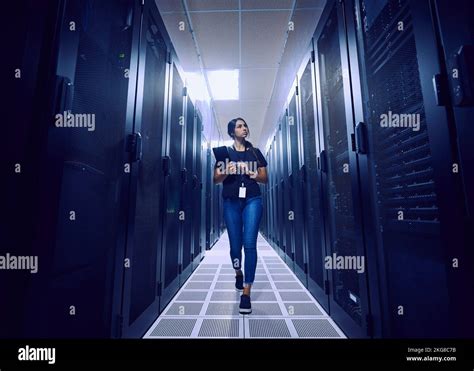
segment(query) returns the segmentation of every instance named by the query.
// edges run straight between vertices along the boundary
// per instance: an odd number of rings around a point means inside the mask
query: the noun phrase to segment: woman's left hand
[[[249,173],[249,169],[247,164],[244,162],[238,162],[239,168],[240,168],[241,174],[247,174]]]

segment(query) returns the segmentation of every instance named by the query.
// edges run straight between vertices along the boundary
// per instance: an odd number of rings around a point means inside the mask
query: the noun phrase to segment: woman
[[[223,189],[222,193],[224,218],[230,241],[230,254],[233,267],[236,272],[236,281],[235,286],[238,291],[243,291],[238,312],[244,314],[252,313],[250,297],[251,287],[254,281],[257,259],[256,242],[263,209],[261,192],[257,182],[264,183],[268,181],[266,169],[267,163],[264,157],[258,148],[254,148],[250,142],[245,139],[249,136],[249,127],[243,118],[235,118],[228,123],[228,133],[234,140],[233,146],[228,148],[229,156],[231,161],[221,162],[216,162],[214,173],[214,183],[223,182]],[[245,257],[244,276],[241,269],[242,245],[244,246]]]

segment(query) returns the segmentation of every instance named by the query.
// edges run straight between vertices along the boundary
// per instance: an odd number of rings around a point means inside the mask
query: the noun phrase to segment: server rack
[[[214,187],[211,176],[212,172],[211,170],[213,167],[212,160],[211,151],[209,144],[205,150],[206,166],[205,165],[206,172],[205,170],[206,188],[206,203],[205,211],[206,243],[206,250],[210,250],[212,245],[211,241],[212,235],[212,195]]]
[[[123,295],[122,306],[114,308],[114,320],[115,332],[112,336],[121,337],[131,337],[140,336],[148,324],[153,320],[160,308],[160,294],[163,270],[161,264],[163,229],[163,209],[165,202],[164,170],[161,165],[161,160],[166,151],[167,126],[166,122],[168,115],[167,107],[169,78],[169,56],[172,46],[167,36],[165,28],[154,4],[148,2],[142,6],[134,5],[134,23],[140,36],[134,43],[139,49],[134,62],[138,70],[137,77],[137,91],[131,91],[128,98],[131,116],[135,112],[133,133],[128,139],[131,155],[131,172],[128,221],[125,253],[117,257],[116,266],[125,268],[117,271],[123,275],[123,288],[120,287],[121,277],[117,275],[115,295],[119,298]]]
[[[19,186],[32,197],[17,214],[33,215],[24,232],[32,238],[17,240],[18,253],[38,256],[42,264],[40,274],[17,285],[18,304],[11,329],[2,328],[2,334],[35,337],[138,337],[142,335],[200,261],[209,233],[205,224],[205,212],[211,208],[210,200],[200,196],[204,189],[210,189],[209,171],[205,157],[207,150],[202,148],[202,118],[185,88],[182,70],[154,1],[108,0],[97,2],[62,1],[51,2],[42,10],[48,17],[40,33],[35,22],[19,35],[18,53],[35,54],[40,63],[34,66],[41,83],[33,94],[34,83],[18,87],[18,96],[31,95],[31,106],[36,106],[34,144],[28,149],[10,151],[14,162],[22,155],[26,179],[32,180]],[[95,114],[95,128],[65,128],[54,124],[57,113],[73,114]],[[12,131],[12,139],[26,141],[24,133],[32,131],[33,126],[26,122]],[[27,43],[31,35],[42,36],[36,50]],[[24,0],[22,9],[35,9],[34,1]],[[21,67],[32,71],[31,62],[25,59]],[[178,218],[183,207],[187,221],[183,224]],[[18,217],[12,217],[13,230],[17,229]],[[14,184],[14,180],[8,182],[9,189],[14,190]]]
[[[282,114],[279,120],[277,136],[276,156],[277,170],[278,178],[277,178],[278,216],[279,238],[278,252],[279,252],[281,258],[285,261],[287,260],[285,250],[285,246],[287,242],[287,215],[285,207],[286,204],[285,199],[284,176],[285,172],[284,163],[284,153],[283,146],[287,139],[283,140],[283,126],[286,119],[286,115]]]
[[[116,288],[114,279],[120,268],[115,269],[116,257],[122,255],[121,264],[122,268],[125,245],[127,202],[131,172],[124,172],[124,165],[130,159],[125,138],[133,137],[133,122],[128,97],[135,92],[136,80],[137,31],[134,4],[130,1],[102,2],[93,8],[84,8],[72,1],[50,2],[44,9],[52,28],[44,33],[44,39],[34,46],[41,56],[41,63],[34,65],[31,60],[23,60],[28,69],[42,78],[41,85],[20,86],[21,94],[30,94],[37,88],[31,105],[37,108],[34,117],[35,130],[38,134],[31,137],[35,144],[30,148],[23,148],[24,170],[33,182],[25,188],[31,196],[32,223],[22,232],[31,236],[31,240],[15,240],[16,253],[22,254],[27,250],[41,262],[38,273],[22,286],[14,286],[23,300],[16,308],[18,320],[11,336],[94,337],[109,336],[113,331],[113,310],[119,302],[112,292]],[[21,53],[30,54],[29,35],[37,35],[37,29],[27,27],[23,30],[27,36],[18,46]],[[24,0],[25,10],[34,9],[36,5]],[[74,119],[75,127],[64,127],[63,122]],[[16,130],[11,138],[17,140],[22,133]],[[30,105],[22,107],[29,112]],[[16,106],[27,103],[19,101]]]
[[[270,219],[270,242],[271,246],[275,249],[277,247],[278,239],[277,240],[278,225],[276,217],[277,210],[276,209],[276,198],[277,176],[276,171],[277,167],[275,161],[276,161],[275,154],[276,140],[274,135],[273,140],[270,148],[269,155],[267,162],[269,165],[269,176],[270,198],[270,210],[271,214]]]
[[[185,127],[185,133],[183,143],[183,157],[184,161],[182,171],[182,202],[180,208],[180,219],[182,228],[180,235],[182,239],[182,255],[180,264],[182,268],[182,273],[180,277],[180,287],[192,273],[192,263],[194,250],[193,229],[193,221],[192,217],[194,204],[193,199],[194,194],[193,187],[194,140],[195,109],[192,101],[185,89],[186,99],[186,115],[184,119]]]
[[[368,148],[358,147],[362,189],[372,190],[362,194],[363,204],[372,208],[365,208],[367,247],[374,260],[378,258],[378,270],[374,267],[371,276],[383,282],[380,315],[385,325],[378,332],[388,336],[414,337],[418,336],[441,337],[472,334],[472,321],[466,310],[472,302],[472,286],[469,277],[472,267],[468,258],[464,209],[459,176],[453,171],[457,150],[451,127],[449,111],[445,106],[440,85],[437,94],[433,87],[433,81],[438,84],[442,75],[443,60],[439,50],[437,23],[432,1],[386,1],[377,8],[369,8],[364,1],[347,2],[352,76],[354,95],[355,119],[360,129],[361,139]],[[380,122],[381,116],[389,111],[412,115],[419,120],[419,127],[383,127]],[[460,270],[456,270],[453,258],[462,260],[467,264]],[[356,19],[351,16],[351,9],[355,9]]]
[[[203,186],[203,178],[202,173],[203,169],[202,162],[202,144],[203,140],[202,131],[202,116],[199,110],[196,107],[195,116],[195,123],[194,128],[195,132],[194,136],[195,140],[194,139],[193,186],[193,212],[192,216],[193,224],[193,257],[192,255],[193,270],[197,267],[204,256],[205,244],[205,240],[203,237],[205,230],[203,223],[203,203],[205,200]]]
[[[351,257],[353,261],[366,263],[366,259],[363,242],[362,226],[356,154],[352,150],[352,137],[354,133],[347,47],[346,31],[343,3],[328,1],[313,39],[319,80],[318,89],[318,109],[321,152],[322,176],[325,222],[326,250],[329,262],[333,262],[339,257]],[[324,264],[329,270],[328,275],[331,316],[341,325],[350,336],[361,337],[370,336],[370,323],[367,288],[367,273],[365,269],[342,269]]]
[[[316,77],[314,52],[312,42],[298,73],[299,99],[302,134],[302,147],[303,157],[302,174],[303,180],[302,189],[304,212],[304,236],[307,267],[307,285],[308,289],[324,308],[329,312],[328,291],[328,282],[327,272],[324,268],[324,259],[327,255],[325,248],[324,222],[322,208],[322,197],[321,168],[317,166],[320,152],[319,134],[317,122],[316,97]]]
[[[272,200],[273,208],[273,224],[272,228],[273,234],[273,247],[278,250],[280,243],[280,234],[281,226],[280,222],[279,205],[278,201],[280,196],[278,192],[279,188],[279,171],[278,154],[277,149],[278,147],[276,134],[273,138],[271,161],[272,160],[273,164],[271,164],[271,170],[273,174],[273,196]]]
[[[290,95],[288,99],[288,116],[287,120],[288,144],[288,168],[289,210],[292,214],[292,218],[288,220],[291,231],[291,243],[290,250],[293,263],[292,267],[295,273],[304,283],[306,282],[305,251],[304,241],[303,237],[304,233],[302,196],[300,163],[301,165],[300,154],[300,147],[302,139],[300,133],[301,119],[299,113],[298,98],[299,100],[297,80],[295,80],[293,87],[290,91]]]
[[[182,140],[185,126],[180,123],[185,122],[184,97],[184,85],[183,72],[174,53],[170,57],[170,82],[169,105],[167,145],[166,165],[165,194],[166,199],[163,244],[162,271],[163,285],[161,303],[162,310],[171,299],[178,288],[180,283],[179,277],[182,270],[180,263],[180,257],[182,249],[180,233],[181,222],[179,217],[180,213],[180,205],[182,194]]]
[[[282,225],[284,236],[284,243],[282,247],[284,254],[284,259],[288,266],[293,270],[293,266],[292,235],[292,228],[290,219],[292,210],[291,209],[291,192],[289,176],[289,152],[288,139],[289,135],[288,120],[289,113],[287,107],[281,123],[281,156],[282,166],[281,189],[283,201],[282,219],[283,225]]]

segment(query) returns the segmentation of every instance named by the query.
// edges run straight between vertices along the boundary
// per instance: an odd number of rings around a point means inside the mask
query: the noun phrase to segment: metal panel
[[[270,338],[287,338],[291,337],[290,333],[286,324],[285,320],[281,319],[249,319],[249,337],[252,338],[260,337],[263,338],[269,337]]]
[[[323,178],[324,190],[325,233],[328,256],[328,262],[334,263],[325,267],[329,269],[331,315],[351,336],[360,337],[367,336],[365,321],[368,310],[368,299],[366,289],[365,257],[363,247],[362,225],[360,217],[357,160],[352,150],[353,118],[347,53],[346,27],[343,15],[343,3],[329,1],[326,7],[316,34],[315,43],[318,67],[320,76],[320,93],[318,97],[320,103],[319,118],[321,137],[321,148],[325,154],[325,160],[321,159],[325,173]],[[336,262],[342,260],[345,264],[337,267]],[[358,265],[362,265],[358,271]],[[350,260],[351,264],[346,263]]]
[[[289,151],[288,140],[289,136],[288,129],[288,111],[286,111],[280,124],[281,126],[281,145],[280,149],[281,163],[281,174],[280,183],[281,187],[279,191],[282,195],[282,217],[280,226],[283,230],[284,242],[282,247],[285,262],[293,269],[292,248],[292,235],[291,226],[289,218],[289,213],[291,210],[291,192],[289,176],[289,168],[288,164],[289,160]]]
[[[315,338],[340,338],[339,334],[329,321],[326,319],[293,319],[292,322],[295,327],[297,333],[300,338],[304,338],[308,337]]]
[[[64,0],[62,9],[52,9],[50,21],[58,28],[53,33],[56,50],[42,50],[51,59],[40,66],[39,74],[57,76],[56,87],[44,85],[36,93],[50,97],[51,107],[43,105],[38,116],[34,115],[34,129],[27,134],[41,146],[41,153],[35,153],[38,163],[30,168],[23,164],[29,170],[39,167],[33,193],[37,198],[33,204],[28,205],[25,213],[34,215],[35,231],[31,231],[34,243],[30,251],[41,263],[42,280],[31,280],[28,293],[15,292],[25,305],[24,336],[39,337],[110,337],[113,333],[110,309],[114,307],[114,314],[120,310],[113,294],[121,292],[122,287],[114,286],[114,272],[120,279],[123,265],[116,268],[116,254],[125,253],[124,233],[126,228],[128,185],[130,173],[123,173],[123,163],[127,161],[123,140],[132,131],[133,113],[129,98],[135,94],[136,78],[136,56],[132,59],[132,34],[138,35],[139,28],[134,27],[137,17],[126,31],[122,29],[122,15],[134,9],[131,1],[104,1],[86,13],[85,3]],[[72,117],[76,127],[60,126],[60,117],[65,121]],[[124,78],[125,68],[131,67],[135,75],[128,79]],[[70,32],[70,19],[76,20],[77,32]],[[82,312],[80,316],[72,317],[69,311],[73,307]],[[21,223],[21,233],[28,235],[30,231]],[[25,58],[34,51],[26,49]],[[29,67],[21,73],[29,76]],[[15,336],[22,336],[16,328]],[[40,45],[31,45],[35,50]],[[14,309],[23,314],[21,308]]]
[[[194,151],[194,144],[195,140],[194,135],[195,117],[194,106],[188,94],[186,97],[186,113],[184,125],[185,125],[185,134],[183,140],[183,151],[184,159],[182,172],[183,176],[182,194],[181,197],[182,203],[180,209],[183,213],[184,220],[180,219],[181,223],[182,247],[182,252],[181,263],[182,271],[180,279],[180,285],[182,285],[192,272],[192,255],[194,251],[194,240],[193,235],[194,219],[193,221],[194,213],[194,188],[195,180],[193,183]]]
[[[445,108],[437,105],[432,83],[433,76],[441,72],[430,3],[426,1],[397,1],[387,0],[375,8],[368,7],[365,1],[356,1],[358,19],[351,21],[359,25],[357,32],[361,73],[361,81],[354,79],[354,87],[361,90],[363,101],[356,105],[357,121],[365,121],[367,126],[368,156],[361,156],[362,188],[369,190],[364,203],[373,205],[366,212],[368,220],[373,221],[373,233],[368,233],[368,242],[377,248],[378,266],[373,268],[374,274],[380,267],[387,267],[380,272],[379,282],[386,282],[387,289],[380,298],[383,314],[388,320],[378,332],[387,336],[408,337],[416,336],[434,337],[453,336],[462,332],[469,333],[467,324],[462,322],[471,318],[467,311],[465,292],[471,290],[458,272],[452,272],[452,258],[465,254],[462,228],[463,218],[456,177],[452,172],[453,152]],[[425,314],[421,317],[413,312],[413,308]],[[398,314],[401,310],[405,311],[402,318]],[[399,30],[402,21],[403,33]]]
[[[292,233],[292,244],[291,249],[294,262],[293,268],[298,277],[306,284],[305,263],[304,228],[303,201],[302,197],[303,193],[303,187],[300,170],[300,148],[302,139],[299,132],[299,128],[301,124],[298,106],[298,96],[295,92],[290,98],[288,106],[288,143],[289,165],[289,179],[290,209],[293,213],[293,220],[289,221]],[[294,89],[298,89],[297,84]]]
[[[204,319],[200,329],[198,337],[214,337],[235,338],[239,337],[239,319]]]
[[[197,320],[198,319],[181,319],[165,318],[160,321],[152,331],[150,335],[152,337],[190,337]]]
[[[204,195],[202,181],[203,183],[202,172],[202,120],[200,112],[196,108],[195,115],[195,123],[194,128],[195,132],[194,139],[194,151],[193,158],[194,156],[193,169],[193,186],[192,190],[193,194],[193,205],[192,209],[193,229],[193,248],[194,266],[195,268],[203,256],[203,251],[205,248],[205,239],[203,242],[202,232],[204,221],[202,217],[202,206]]]
[[[184,85],[178,67],[176,58],[172,56],[170,69],[171,68],[168,124],[169,126],[167,138],[167,156],[169,156],[169,173],[166,177],[165,218],[164,224],[165,228],[163,244],[162,272],[163,292],[162,299],[160,305],[162,308],[166,305],[177,290],[179,285],[179,267],[181,250],[180,225],[179,214],[182,189],[182,175],[181,171],[182,167],[182,140],[185,126],[181,125],[184,115],[184,102],[183,91]]]
[[[163,137],[166,129],[164,124],[166,116],[165,104],[167,97],[167,46],[160,30],[160,17],[154,4],[149,4],[143,8],[142,38],[141,43],[139,71],[136,115],[134,132],[140,133],[142,157],[136,164],[132,163],[132,176],[130,228],[128,235],[126,258],[130,260],[128,267],[125,271],[125,284],[123,312],[124,320],[124,336],[140,335],[153,320],[153,315],[159,308],[158,286],[161,279],[161,255],[163,195],[163,175],[161,165],[156,172],[156,163],[161,164],[163,153]]]
[[[325,309],[329,309],[328,297],[325,291],[324,281],[328,278],[324,266],[325,249],[324,230],[324,223],[321,199],[322,195],[321,178],[321,170],[318,166],[318,155],[320,151],[319,141],[320,137],[317,123],[316,98],[316,92],[315,85],[316,81],[315,66],[310,55],[306,60],[306,64],[300,78],[299,83],[301,122],[303,133],[303,157],[304,161],[303,176],[304,180],[303,195],[304,214],[308,278],[308,289],[318,299]]]

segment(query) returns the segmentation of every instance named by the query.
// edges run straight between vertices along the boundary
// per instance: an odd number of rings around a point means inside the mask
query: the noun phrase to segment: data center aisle
[[[264,239],[260,234],[257,241],[258,260],[255,283],[252,289],[252,315],[239,315],[238,308],[241,294],[234,289],[234,271],[230,265],[228,236],[225,232],[220,239],[206,255],[201,264],[146,333],[144,338],[346,338],[343,333]]]

